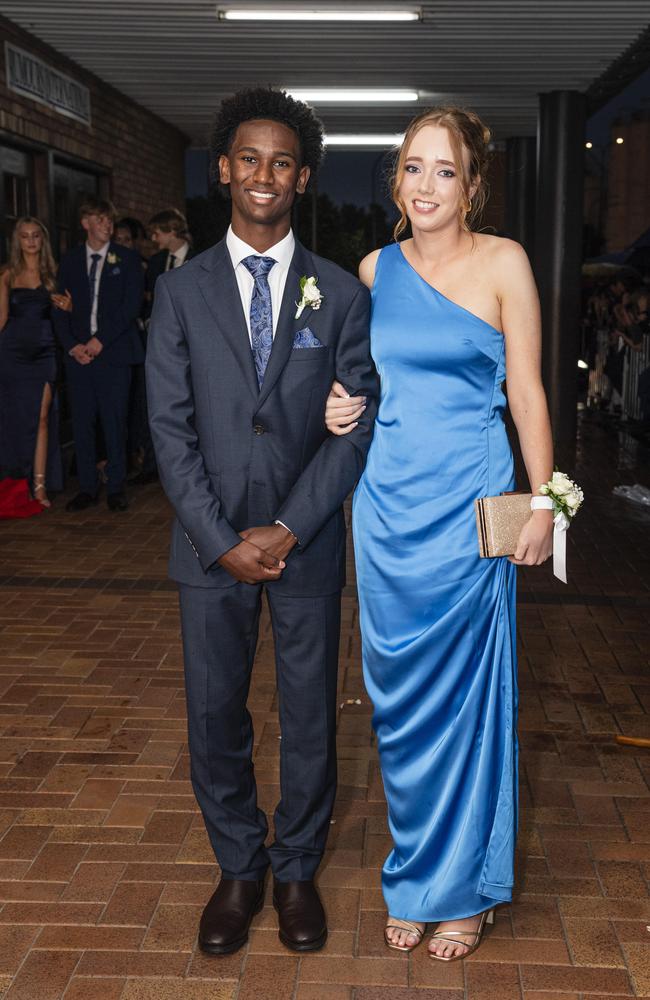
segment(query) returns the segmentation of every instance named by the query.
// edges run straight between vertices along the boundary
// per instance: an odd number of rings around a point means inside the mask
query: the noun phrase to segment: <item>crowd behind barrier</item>
[[[621,419],[636,424],[642,434],[647,435],[650,430],[650,274],[641,275],[629,270],[612,275],[591,278],[585,286],[582,331],[582,357],[588,366],[587,404]]]

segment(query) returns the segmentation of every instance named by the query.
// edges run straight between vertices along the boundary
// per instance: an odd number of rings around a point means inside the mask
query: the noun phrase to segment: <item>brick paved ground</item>
[[[361,682],[355,594],[351,585],[344,596],[339,734],[340,784],[334,825],[320,879],[332,930],[326,950],[300,959],[277,942],[275,913],[268,905],[255,920],[249,948],[232,958],[208,959],[196,952],[195,931],[202,906],[218,876],[188,782],[182,674],[175,593],[164,579],[168,510],[156,486],[139,492],[128,515],[110,515],[103,506],[80,518],[64,514],[60,500],[49,515],[0,525],[0,961],[0,995],[8,1000],[416,1000],[518,1000],[549,1000],[650,994],[649,906],[646,879],[650,865],[650,752],[618,748],[616,732],[650,736],[649,514],[608,498],[614,482],[649,481],[623,440],[586,425],[577,475],[588,489],[589,504],[570,537],[570,586],[556,585],[547,569],[522,574],[519,611],[521,655],[522,819],[515,904],[500,909],[495,927],[470,961],[448,965],[428,960],[423,946],[410,959],[384,949],[378,868],[388,847],[381,786],[370,729],[370,708]],[[265,623],[252,696],[257,742],[256,768],[263,806],[270,808],[278,793],[278,731],[269,630]]]

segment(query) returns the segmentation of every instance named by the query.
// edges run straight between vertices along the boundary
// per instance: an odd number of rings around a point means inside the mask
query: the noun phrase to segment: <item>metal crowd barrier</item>
[[[621,414],[625,419],[640,420],[643,415],[638,390],[639,376],[650,364],[650,336],[644,336],[642,350],[634,352],[628,345],[624,349],[624,361],[621,400]],[[597,337],[597,350],[592,366],[589,371],[588,390],[588,405],[595,406],[607,401],[611,395],[611,387],[609,379],[604,372],[609,344],[608,332],[598,332]]]

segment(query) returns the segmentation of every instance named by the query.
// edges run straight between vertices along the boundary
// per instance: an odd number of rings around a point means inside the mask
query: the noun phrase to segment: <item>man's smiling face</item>
[[[288,126],[272,120],[250,120],[238,125],[229,153],[220,157],[219,163],[220,179],[223,184],[229,184],[233,209],[233,226],[280,226],[289,222],[295,195],[304,193],[309,176],[309,167],[301,167],[300,144],[297,134]]]

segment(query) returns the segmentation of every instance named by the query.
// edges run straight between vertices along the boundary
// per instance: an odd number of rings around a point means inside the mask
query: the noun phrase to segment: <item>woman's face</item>
[[[43,241],[43,236],[41,228],[37,224],[31,223],[23,223],[18,230],[18,237],[20,248],[23,254],[35,254],[40,253]]]
[[[460,224],[460,211],[464,204],[465,198],[456,166],[448,129],[442,126],[430,124],[422,127],[410,141],[399,191],[413,229],[429,232]],[[469,171],[469,153],[464,146],[462,150],[463,169],[467,175]],[[471,189],[471,196],[476,189],[475,183]]]

